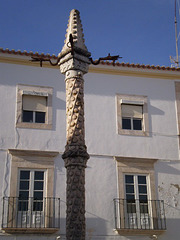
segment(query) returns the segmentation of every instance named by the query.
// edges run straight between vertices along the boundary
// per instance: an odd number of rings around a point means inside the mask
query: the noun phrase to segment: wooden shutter
[[[142,118],[143,116],[143,110],[142,112],[143,108],[142,110],[143,106],[141,105],[137,105],[124,104],[120,105],[122,106],[122,117],[129,117],[138,118]]]
[[[23,110],[32,111],[46,112],[46,108],[47,104],[46,105],[47,99],[48,98],[41,96],[27,95],[23,95]]]

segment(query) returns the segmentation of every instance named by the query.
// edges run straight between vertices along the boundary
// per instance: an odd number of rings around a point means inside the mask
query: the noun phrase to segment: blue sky
[[[24,51],[43,52],[57,55],[61,50],[64,42],[70,10],[74,8],[79,10],[83,26],[85,38],[85,44],[92,55],[93,59],[106,56],[109,52],[112,55],[119,55],[123,57],[121,61],[125,62],[165,66],[171,66],[169,55],[175,56],[175,41],[174,18],[174,0],[0,0],[0,7],[1,11],[0,18],[0,47]],[[180,29],[180,20],[178,15],[178,32]]]

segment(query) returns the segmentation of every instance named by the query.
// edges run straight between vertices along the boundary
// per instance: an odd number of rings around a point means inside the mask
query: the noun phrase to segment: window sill
[[[48,130],[52,129],[52,124],[38,123],[30,123],[24,122],[20,122],[16,124],[16,127],[19,128],[24,128],[39,129],[48,129]]]
[[[152,236],[153,235],[159,235],[163,234],[166,230],[162,230],[148,229],[118,229],[120,228],[114,230],[117,231],[119,235],[129,236],[144,235],[148,236],[148,235]]]
[[[120,129],[119,131],[118,129],[118,134],[123,135],[140,136],[149,136],[149,133],[145,131],[137,130],[130,130]]]
[[[2,229],[5,233],[14,234],[25,234],[23,233],[32,234],[52,234],[60,230],[57,228],[2,228]]]

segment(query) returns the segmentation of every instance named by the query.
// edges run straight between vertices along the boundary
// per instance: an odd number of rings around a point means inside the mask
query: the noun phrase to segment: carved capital
[[[65,150],[62,156],[62,157],[66,162],[69,161],[65,159],[72,158],[76,158],[77,156],[77,159],[72,160],[73,165],[74,164],[77,163],[78,166],[78,163],[82,164],[82,158],[84,162],[85,161],[89,159],[89,154],[87,153],[87,149],[85,145],[66,145]]]
[[[78,70],[82,72],[83,72],[83,74],[87,73],[89,68],[89,61],[88,63],[87,58],[85,59],[86,61],[82,61],[82,59],[73,57],[72,55],[69,56],[67,57],[69,58],[65,58],[65,56],[62,60],[61,58],[59,65],[60,65],[60,71],[63,75],[64,74],[68,71],[71,70]],[[70,53],[67,55],[71,54],[72,53]]]

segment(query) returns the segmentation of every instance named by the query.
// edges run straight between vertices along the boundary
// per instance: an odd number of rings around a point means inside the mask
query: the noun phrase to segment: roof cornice
[[[146,65],[142,64],[126,63],[121,62],[123,63],[116,62],[114,66],[113,63],[106,61],[101,61],[99,65],[95,66],[91,64],[90,67],[89,72],[99,73],[103,74],[122,75],[129,76],[133,75],[143,77],[147,77],[171,79],[180,79],[180,68],[174,68],[162,66]],[[14,64],[27,65],[32,66],[39,67],[39,62],[31,62],[31,57],[41,57],[46,59],[57,60],[59,56],[47,54],[35,52],[34,54],[31,50],[30,52],[24,51],[23,52],[19,50],[15,51],[14,49],[10,50],[6,48],[7,49],[0,48],[0,62],[2,62]],[[55,66],[55,67],[50,65],[49,62],[43,62],[43,67],[59,69],[59,66]]]

